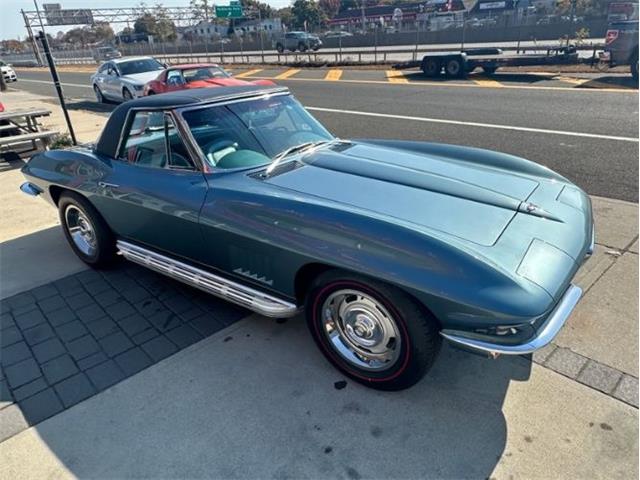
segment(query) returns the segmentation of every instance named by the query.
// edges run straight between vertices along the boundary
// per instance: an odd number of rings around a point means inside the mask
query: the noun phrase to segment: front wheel
[[[106,267],[115,260],[116,249],[114,236],[105,221],[90,203],[83,197],[70,191],[61,195],[58,204],[59,213],[61,224],[68,242],[78,257],[92,267]]]
[[[133,95],[132,94],[128,88],[124,88],[123,91],[123,97],[124,101],[128,101],[133,99]]]
[[[330,271],[318,277],[311,287],[306,305],[306,316],[309,329],[316,343],[327,359],[344,374],[367,386],[382,390],[400,390],[410,387],[421,379],[433,364],[441,346],[438,323],[429,312],[401,290],[389,285],[340,271]]]
[[[100,89],[97,85],[94,85],[93,87],[96,98],[96,100],[100,103],[106,103],[106,100]]]
[[[632,77],[634,81],[638,82],[639,78],[638,55],[638,51],[637,53],[636,51],[631,60],[631,63],[630,68]]]

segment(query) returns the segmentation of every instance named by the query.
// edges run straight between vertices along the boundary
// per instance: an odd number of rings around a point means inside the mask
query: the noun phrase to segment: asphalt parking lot
[[[10,216],[0,238],[3,260],[0,428],[0,476],[5,478],[55,476],[130,477],[134,476],[256,478],[272,477],[315,478],[637,478],[638,425],[638,92],[622,83],[613,88],[594,85],[602,79],[578,80],[514,78],[513,74],[446,83],[376,72],[330,72],[253,69],[233,72],[246,78],[269,78],[286,85],[331,131],[344,138],[382,137],[436,141],[485,147],[527,157],[558,171],[593,195],[598,236],[596,253],[576,278],[587,294],[554,345],[530,358],[503,358],[493,362],[446,347],[433,372],[415,388],[398,394],[374,392],[344,380],[315,350],[300,318],[283,323],[261,318],[125,262],[112,271],[89,271],[73,257],[58,230],[55,213],[37,199],[24,198],[15,190],[21,179],[15,165],[0,172],[1,199]],[[62,73],[62,81],[83,140],[93,140],[113,106],[95,104],[86,73]],[[55,109],[53,88],[44,72],[22,72],[10,99],[17,106],[37,103]]]

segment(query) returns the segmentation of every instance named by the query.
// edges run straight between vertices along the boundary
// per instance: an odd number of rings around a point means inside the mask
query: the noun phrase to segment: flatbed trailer
[[[426,76],[435,77],[443,73],[447,76],[460,78],[465,76],[477,68],[482,68],[485,73],[493,74],[499,67],[561,65],[579,64],[578,52],[573,47],[549,48],[545,54],[505,54],[498,48],[473,49],[455,52],[434,52],[423,56],[421,60],[416,60],[399,63],[391,67],[398,70],[420,68]]]

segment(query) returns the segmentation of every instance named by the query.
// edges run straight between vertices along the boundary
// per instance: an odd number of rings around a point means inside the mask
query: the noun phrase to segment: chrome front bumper
[[[513,345],[501,345],[459,336],[446,332],[440,332],[443,337],[460,347],[480,353],[485,353],[492,357],[495,357],[501,354],[510,355],[520,355],[532,353],[537,350],[542,348],[550,343],[556,336],[564,325],[577,304],[582,294],[582,289],[578,286],[571,284],[563,296],[549,316],[544,325],[537,331],[536,336],[532,338],[525,343]]]

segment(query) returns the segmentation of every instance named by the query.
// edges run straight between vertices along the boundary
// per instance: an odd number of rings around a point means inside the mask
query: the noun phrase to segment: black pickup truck
[[[631,73],[635,81],[638,81],[638,20],[634,21],[621,21],[611,23],[606,34],[605,45],[605,50],[601,56],[600,60],[608,63],[610,68],[621,65],[630,65]]]

